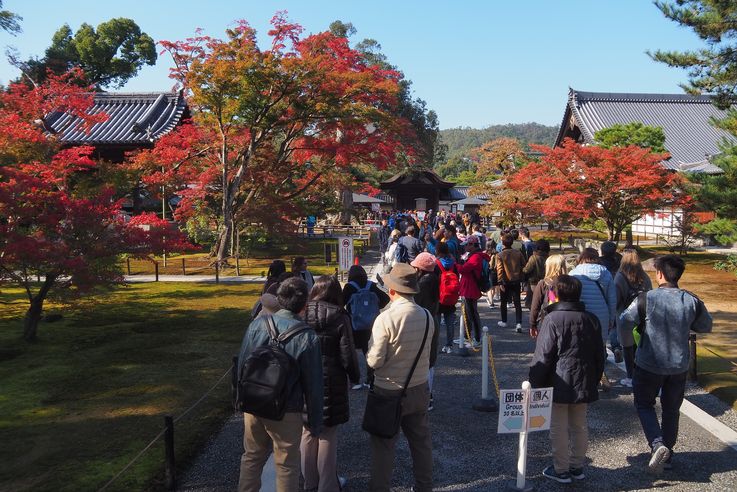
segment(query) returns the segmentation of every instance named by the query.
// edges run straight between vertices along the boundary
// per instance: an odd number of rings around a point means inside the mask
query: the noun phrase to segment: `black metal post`
[[[693,382],[697,382],[697,364],[696,341],[696,334],[689,334],[689,343],[690,355],[688,371],[688,379]]]
[[[219,263],[216,262],[215,265],[215,282],[218,283],[219,283]]]
[[[173,418],[170,416],[164,416],[165,424],[165,474],[166,490],[174,490],[176,486],[176,475],[174,449],[174,431]]]
[[[131,274],[130,259],[131,258],[126,258],[127,268],[127,273],[130,277]]]
[[[155,265],[155,281],[158,282],[159,280],[159,263],[155,261],[154,263]]]
[[[185,259],[183,257],[182,260],[182,275],[186,275]]]

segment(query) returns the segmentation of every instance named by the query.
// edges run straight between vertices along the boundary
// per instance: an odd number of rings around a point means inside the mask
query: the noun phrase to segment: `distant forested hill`
[[[454,128],[440,131],[440,140],[448,147],[444,162],[436,162],[435,170],[442,178],[449,178],[460,184],[470,184],[475,173],[475,165],[467,158],[471,149],[476,148],[489,141],[501,137],[515,138],[525,145],[536,144],[552,146],[557,135],[558,126],[548,126],[536,123],[516,124],[494,125],[484,129],[464,128]]]
[[[558,126],[547,126],[535,123],[495,125],[483,129],[461,128],[445,129],[440,132],[443,143],[448,146],[447,157],[450,158],[458,154],[466,154],[470,149],[478,147],[488,141],[501,137],[509,137],[514,138],[525,144],[531,144],[552,145],[557,135]]]

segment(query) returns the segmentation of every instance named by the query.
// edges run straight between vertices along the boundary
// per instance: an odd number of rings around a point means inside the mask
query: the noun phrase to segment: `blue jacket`
[[[286,409],[287,412],[302,412],[305,405],[307,409],[307,420],[310,430],[314,435],[319,434],[323,419],[323,373],[320,341],[314,330],[310,328],[299,333],[289,340],[284,347],[286,352],[297,361],[299,371],[290,375],[287,384],[291,387]],[[260,316],[251,322],[244,336],[239,354],[238,367],[242,367],[242,363],[254,349],[267,344],[269,340],[267,321],[265,317]],[[303,321],[299,316],[287,310],[282,309],[273,315],[276,329],[280,333]]]
[[[689,362],[689,346],[688,339],[690,330],[701,333],[712,332],[712,318],[704,306],[699,310],[697,299],[687,292],[674,286],[662,286],[646,293],[646,326],[636,353],[636,365],[649,372],[661,375],[681,374],[687,371]],[[619,317],[619,322],[623,324],[623,328],[631,330],[639,321],[637,298]]]
[[[600,323],[604,340],[608,339],[608,331],[611,324],[612,326],[616,318],[616,289],[612,276],[604,266],[597,264],[586,263],[576,266],[569,274],[574,276],[582,282],[582,288],[581,301],[585,304],[586,310],[596,315]]]

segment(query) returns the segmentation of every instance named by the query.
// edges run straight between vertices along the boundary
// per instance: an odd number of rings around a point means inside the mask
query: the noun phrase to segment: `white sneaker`
[[[452,354],[453,352],[453,350],[451,346],[447,346],[446,349],[446,353],[448,354]]]
[[[515,331],[516,329],[516,333],[522,333],[522,325],[519,323],[517,323],[516,326]]]
[[[499,321],[498,324],[498,326],[503,328],[507,327],[507,323],[503,321]]]
[[[360,383],[359,384],[353,385],[351,389],[354,390],[359,390],[363,389],[364,385]]]
[[[633,387],[632,380],[631,378],[624,378],[620,380],[620,384],[625,387],[631,388]]]
[[[338,479],[339,487],[341,490],[346,486],[347,482],[348,481],[346,477],[338,476]]]

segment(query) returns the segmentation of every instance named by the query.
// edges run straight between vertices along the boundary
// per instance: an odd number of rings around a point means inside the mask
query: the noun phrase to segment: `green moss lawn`
[[[31,344],[21,341],[22,319],[27,303],[20,289],[4,288],[0,294],[0,469],[0,490],[67,491],[98,490],[162,429],[164,415],[176,416],[193,403],[229,368],[231,356],[237,353],[249,312],[261,285],[221,285],[152,283],[125,287],[91,297],[72,306],[46,305],[46,314],[63,313],[63,320],[39,325],[39,342]],[[229,413],[230,382],[227,377],[199,407],[179,422],[175,429],[176,450],[180,468]],[[161,488],[163,473],[163,445],[158,442],[108,490],[144,490]]]

